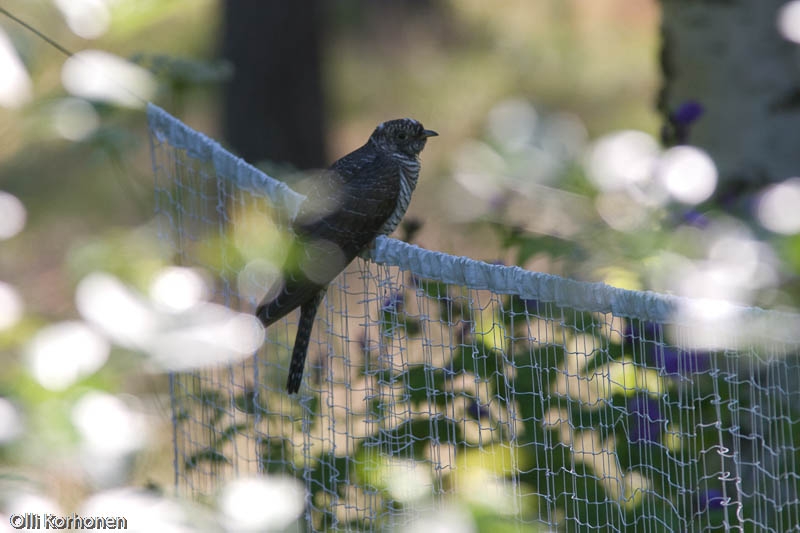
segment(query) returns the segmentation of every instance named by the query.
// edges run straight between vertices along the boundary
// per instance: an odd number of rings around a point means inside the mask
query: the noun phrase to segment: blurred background
[[[798,119],[796,43],[799,12],[795,2],[743,3],[744,18],[731,7],[686,8],[686,2],[645,0],[403,1],[7,0],[2,7],[75,55],[71,57],[5,15],[0,15],[0,414],[0,481],[3,509],[76,509],[114,488],[137,487],[169,493],[173,485],[168,382],[161,364],[97,331],[84,308],[93,291],[121,291],[150,303],[181,306],[203,292],[203,277],[174,269],[153,227],[153,186],[144,105],[149,100],[271,174],[292,184],[301,170],[323,167],[364,143],[377,123],[409,115],[440,134],[423,151],[421,179],[404,224],[394,236],[427,248],[630,289],[647,289],[792,311],[798,300],[800,178],[792,178],[798,156],[784,146]],[[753,41],[767,34],[772,47],[764,50],[701,38],[702,31],[685,21],[711,16],[729,36],[748,18]]]

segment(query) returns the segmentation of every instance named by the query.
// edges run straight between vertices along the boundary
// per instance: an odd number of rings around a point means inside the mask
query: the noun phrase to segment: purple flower
[[[487,405],[481,405],[479,401],[473,398],[467,408],[467,413],[473,418],[477,420],[488,419],[490,418],[490,412]]]
[[[671,114],[672,121],[676,124],[687,126],[699,119],[704,114],[704,108],[699,102],[692,100],[687,100],[678,106]]]
[[[659,368],[669,375],[689,374],[703,372],[710,369],[711,361],[711,356],[708,352],[686,351],[669,347],[658,347],[652,354],[654,366]]]
[[[363,355],[368,355],[371,353],[371,343],[366,333],[362,333],[358,339],[359,345]]]
[[[646,354],[649,363],[669,375],[689,374],[703,372],[709,370],[711,365],[711,353],[699,351],[688,351],[664,345],[662,341],[662,325],[652,322],[646,322],[636,323],[628,321],[623,331],[623,337],[633,343],[638,341],[644,346],[640,349]]]
[[[456,334],[454,339],[456,344],[462,344],[472,331],[473,325],[472,321],[466,320],[461,320],[459,325],[457,324]]]
[[[629,438],[631,443],[647,442],[658,442],[660,438],[666,419],[662,418],[659,401],[645,394],[639,394],[627,400],[627,408],[629,415],[630,424],[629,431]]]
[[[397,291],[393,291],[389,296],[384,299],[382,306],[382,310],[388,312],[397,312],[402,306],[404,302],[404,293]]]
[[[699,103],[692,100],[687,100],[681,104],[673,111],[669,113],[667,122],[662,129],[662,141],[665,146],[669,146],[682,145],[688,142],[690,130],[693,125],[704,113],[704,107]]]
[[[709,226],[710,221],[706,215],[695,210],[688,210],[681,217],[683,222],[690,226],[699,228],[703,229]]]
[[[501,194],[496,194],[490,197],[488,204],[491,211],[496,212],[500,212],[504,211],[507,207],[509,203],[510,199],[509,195],[505,193],[499,193]]]
[[[724,508],[727,500],[720,489],[707,489],[707,490],[700,492],[697,499],[698,511],[703,512],[709,510],[713,511],[716,510],[720,510]]]

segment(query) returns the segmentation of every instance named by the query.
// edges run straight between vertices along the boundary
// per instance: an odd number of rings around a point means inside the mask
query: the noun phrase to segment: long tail
[[[301,305],[301,310],[296,337],[289,368],[289,372],[286,386],[289,394],[296,393],[299,389],[301,384],[308,347],[316,313],[319,305],[326,291],[322,290],[317,293],[314,297]]]

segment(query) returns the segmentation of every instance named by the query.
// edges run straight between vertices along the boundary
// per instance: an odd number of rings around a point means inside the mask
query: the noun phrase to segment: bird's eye
[[[397,139],[403,141],[401,140],[406,140],[408,137],[407,133],[403,132],[399,132],[397,135]]]

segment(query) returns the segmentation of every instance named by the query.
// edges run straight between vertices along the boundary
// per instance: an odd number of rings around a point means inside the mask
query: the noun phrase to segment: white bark
[[[706,112],[691,128],[689,143],[708,151],[718,167],[722,187],[733,182],[744,182],[747,188],[800,175],[800,47],[782,37],[777,29],[777,15],[786,0],[662,0],[664,47],[662,53],[664,84],[660,104],[669,112],[687,100],[697,100]]]

